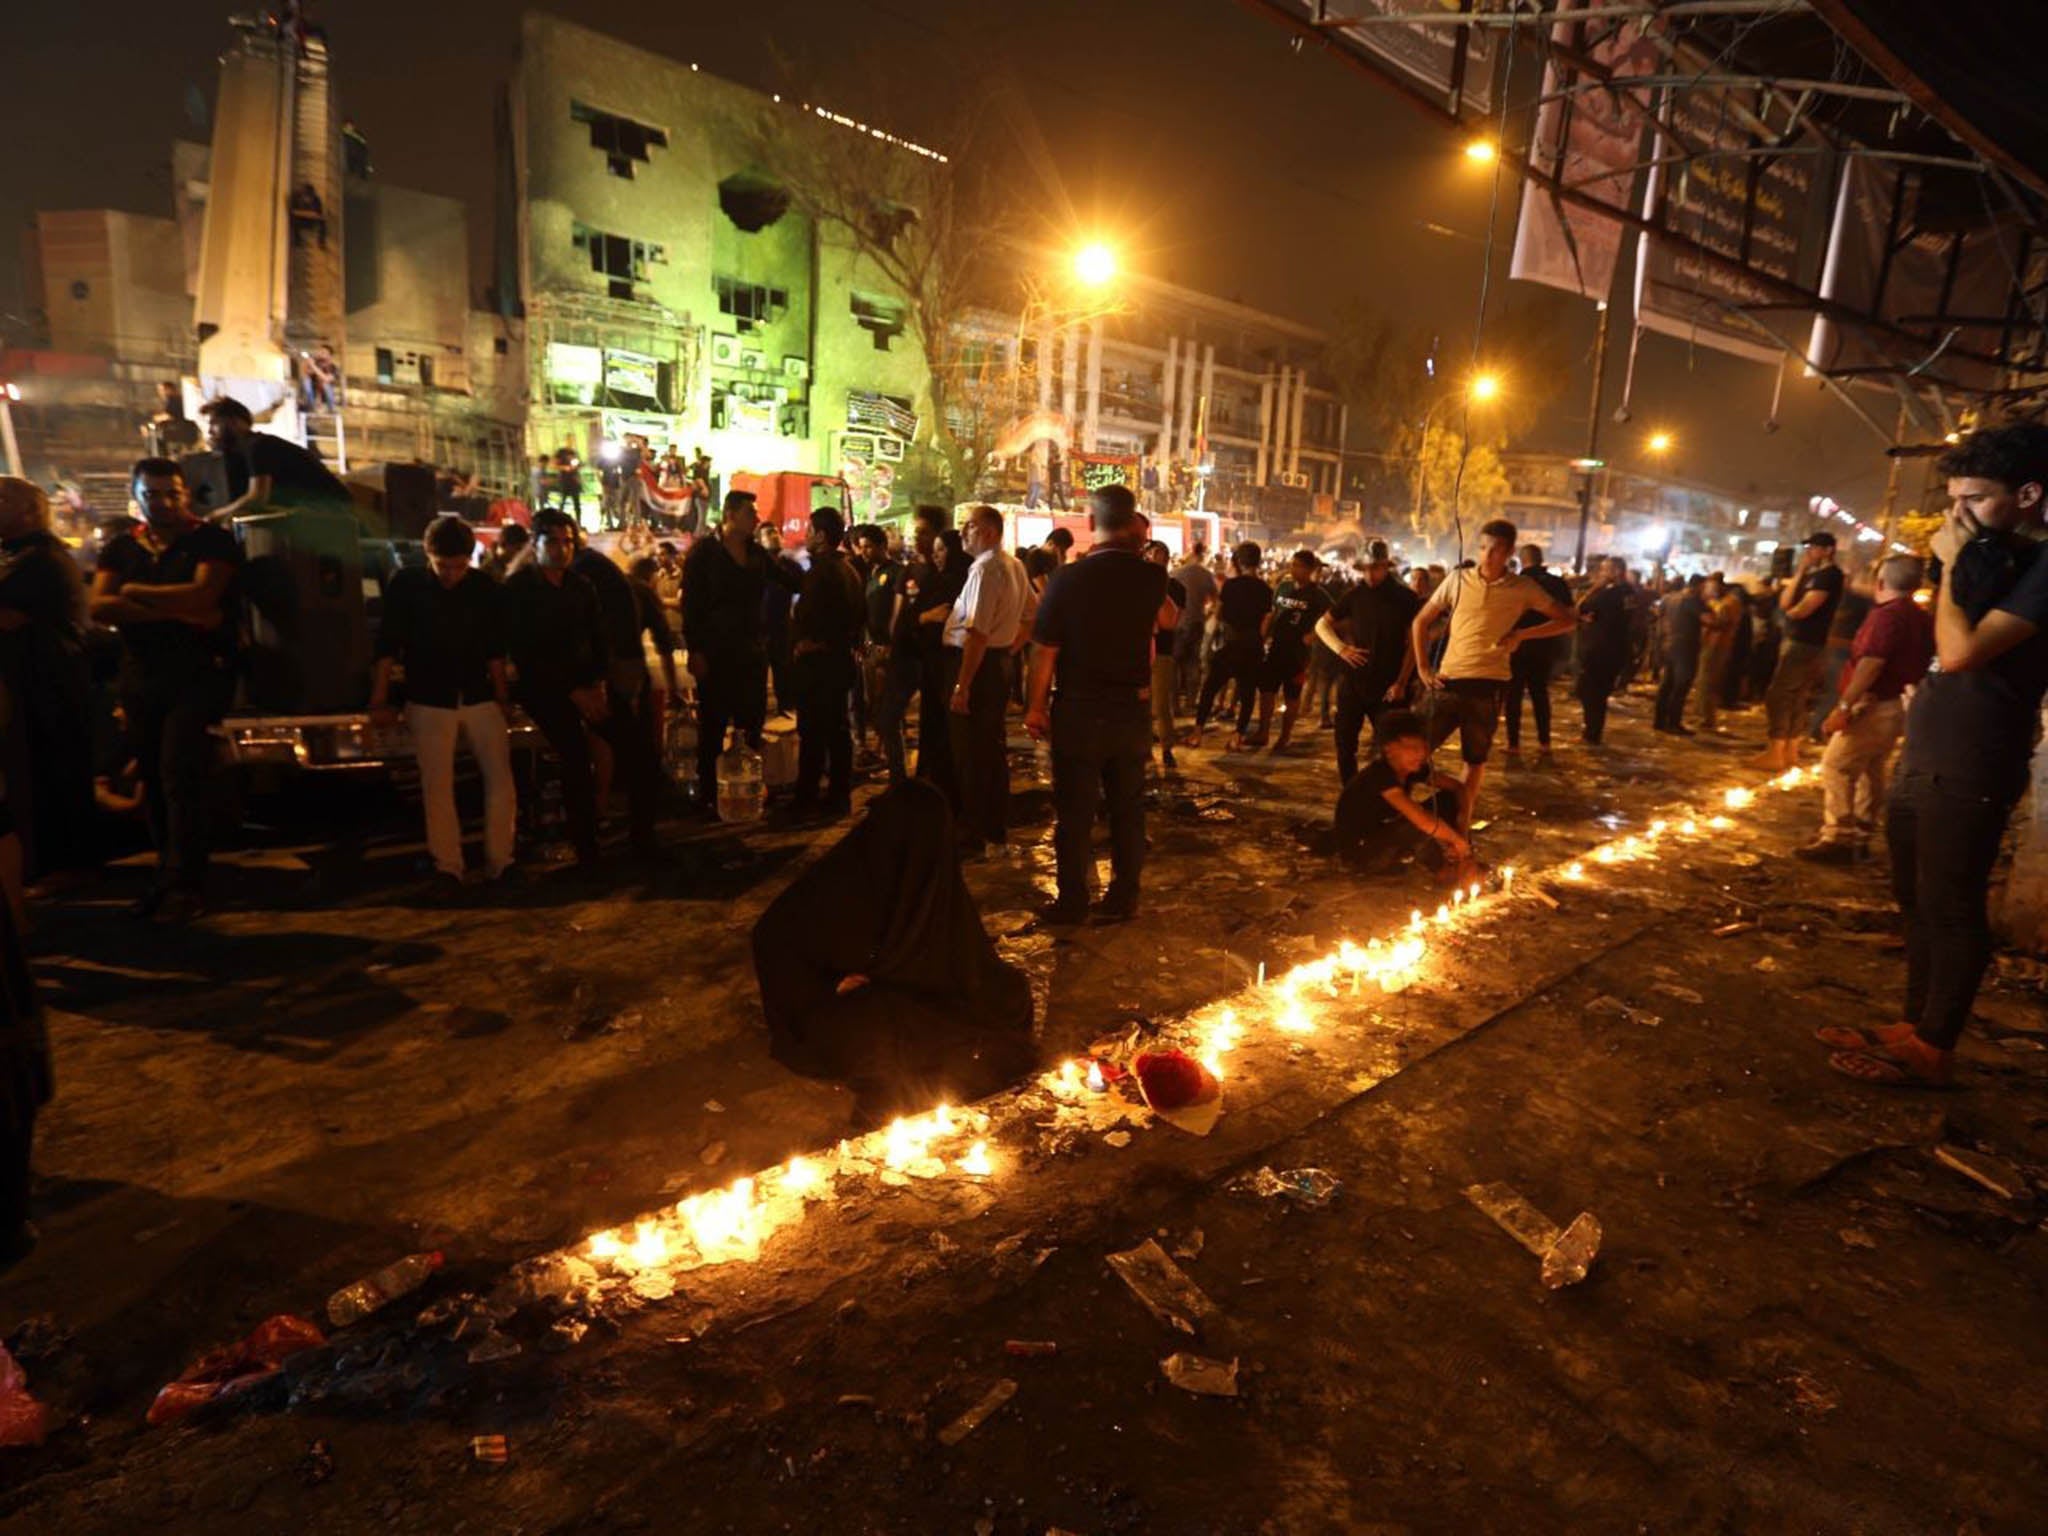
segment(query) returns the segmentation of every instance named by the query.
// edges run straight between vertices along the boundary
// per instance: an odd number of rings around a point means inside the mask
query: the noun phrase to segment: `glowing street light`
[[[1463,153],[1466,159],[1476,165],[1482,166],[1489,165],[1497,158],[1498,148],[1491,139],[1479,138],[1470,141],[1465,145]]]
[[[1112,248],[1105,243],[1097,241],[1085,245],[1074,254],[1074,274],[1083,285],[1090,287],[1101,287],[1114,279],[1118,269],[1117,257]]]
[[[1661,430],[1652,433],[1647,440],[1647,448],[1651,453],[1662,454],[1671,450],[1674,444],[1674,438],[1670,432]]]
[[[1470,399],[1477,402],[1489,402],[1498,397],[1501,387],[1500,378],[1491,372],[1482,372],[1472,379],[1469,390]]]

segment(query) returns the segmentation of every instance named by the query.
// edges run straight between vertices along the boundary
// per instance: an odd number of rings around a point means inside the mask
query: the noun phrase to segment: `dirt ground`
[[[519,1355],[479,1365],[421,1307],[495,1285],[511,1263],[848,1133],[849,1097],[768,1059],[746,948],[753,916],[830,833],[678,831],[675,866],[632,886],[559,874],[492,904],[435,906],[411,879],[410,827],[345,841],[278,830],[235,861],[229,909],[183,935],[123,923],[119,887],[40,915],[37,963],[51,990],[60,1090],[38,1137],[40,1250],[0,1282],[0,1321],[61,1426],[40,1450],[0,1452],[0,1529],[80,1531],[1383,1532],[1407,1531],[2028,1532],[2048,1501],[2048,1342],[2037,1192],[2048,1178],[2048,1023],[2038,966],[2003,961],[1951,1095],[1888,1095],[1829,1075],[1813,1027],[1891,1017],[1900,975],[1879,866],[1819,870],[1787,856],[1813,830],[1818,792],[1796,789],[1655,863],[1597,869],[1438,939],[1416,988],[1341,1003],[1313,1038],[1247,1045],[1211,1137],[1140,1125],[1130,1141],[1027,1142],[987,1184],[851,1188],[752,1262],[689,1273],[672,1299],[599,1311],[575,1343],[536,1312],[508,1321]],[[1145,915],[1057,940],[1027,920],[1049,880],[1045,795],[1019,739],[1020,843],[968,873],[991,928],[1035,982],[1048,1061],[1112,1030],[1159,1027],[1304,957],[1396,927],[1419,893],[1341,876],[1296,846],[1293,824],[1326,813],[1335,779],[1324,737],[1296,758],[1193,752],[1155,800]],[[1645,730],[1646,699],[1623,702],[1609,748],[1496,771],[1485,855],[1535,871],[1743,778],[1736,739],[1671,743]],[[448,1272],[229,1411],[163,1430],[141,1424],[153,1392],[199,1353],[409,1250],[445,1248]],[[1588,1280],[1559,1292],[1462,1191],[1506,1181],[1559,1223],[1590,1209],[1607,1235]],[[1153,1234],[1216,1306],[1191,1338],[1154,1320],[1104,1261]],[[1258,1167],[1327,1169],[1342,1188],[1318,1208],[1233,1187]],[[1235,1397],[1195,1396],[1167,1382],[1160,1361],[1179,1350],[1238,1364]],[[2006,1198],[1953,1172],[1938,1150],[1993,1154]],[[955,1445],[940,1432],[1003,1381],[1016,1392]],[[505,1435],[504,1465],[475,1460],[472,1436]]]

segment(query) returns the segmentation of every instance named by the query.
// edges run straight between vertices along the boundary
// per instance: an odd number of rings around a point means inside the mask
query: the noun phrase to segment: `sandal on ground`
[[[1826,1025],[1813,1030],[1813,1038],[1820,1043],[1833,1049],[1856,1052],[1883,1050],[1888,1042],[1878,1030],[1839,1025]]]
[[[1864,1051],[1838,1051],[1828,1057],[1828,1066],[1837,1073],[1869,1085],[1944,1092],[1953,1089],[1948,1059],[1944,1056],[1941,1073],[1934,1077],[1925,1077],[1899,1057],[1885,1049]]]

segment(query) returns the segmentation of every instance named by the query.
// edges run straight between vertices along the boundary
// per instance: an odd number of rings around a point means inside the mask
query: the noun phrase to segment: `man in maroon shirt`
[[[1795,851],[1800,858],[1823,863],[1851,863],[1866,858],[1876,813],[1885,802],[1891,754],[1904,729],[1903,693],[1925,676],[1934,652],[1933,618],[1912,599],[1924,577],[1922,562],[1913,556],[1893,556],[1880,565],[1874,606],[1855,634],[1836,705],[1822,724],[1829,740],[1820,766],[1825,796],[1825,821],[1819,840]]]

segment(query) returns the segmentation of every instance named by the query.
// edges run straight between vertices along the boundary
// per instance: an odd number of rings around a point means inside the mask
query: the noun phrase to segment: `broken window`
[[[749,332],[779,319],[788,307],[788,290],[755,283],[725,275],[714,275],[714,285],[720,313],[735,318],[739,332]]]
[[[647,164],[651,147],[667,148],[668,140],[665,131],[573,101],[571,105],[571,120],[589,125],[591,146],[605,155],[609,172],[624,179],[634,179],[634,164]]]
[[[572,241],[576,248],[587,253],[591,269],[608,280],[608,291],[613,298],[630,299],[635,297],[633,283],[645,280],[647,265],[666,263],[666,248],[659,243],[643,242],[576,224],[572,230]]]
[[[905,309],[900,302],[855,291],[850,300],[851,312],[856,322],[869,332],[876,350],[889,351],[893,341],[905,329]]]
[[[744,233],[755,233],[777,222],[787,211],[790,201],[787,191],[771,180],[751,173],[742,173],[727,178],[718,185],[720,207],[730,221]]]

